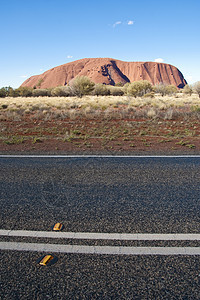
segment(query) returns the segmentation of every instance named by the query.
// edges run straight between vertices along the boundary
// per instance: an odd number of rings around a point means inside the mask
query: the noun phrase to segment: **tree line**
[[[118,83],[114,86],[107,85],[103,84],[96,84],[89,79],[88,77],[84,76],[78,76],[67,85],[65,86],[60,86],[53,88],[49,88],[45,89],[39,88],[21,87],[14,89],[11,87],[2,87],[0,90],[0,98],[9,97],[37,97],[42,96],[67,97],[76,96],[81,97],[85,95],[89,95],[106,96],[108,95],[117,96],[127,95],[135,97],[154,97],[155,93],[161,94],[161,96],[177,94],[178,90],[174,85],[168,85],[163,83],[153,86],[148,80],[135,81],[131,83],[126,83],[124,86],[122,83]],[[182,90],[183,93],[190,95],[193,93],[197,93],[200,98],[200,81],[191,86],[187,84]]]

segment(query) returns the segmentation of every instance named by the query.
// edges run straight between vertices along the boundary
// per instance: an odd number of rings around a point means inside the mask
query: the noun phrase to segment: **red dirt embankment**
[[[170,154],[176,155],[183,154],[191,155],[200,153],[200,126],[198,121],[194,118],[187,120],[181,117],[174,120],[165,120],[133,119],[95,118],[90,119],[85,117],[73,119],[52,119],[48,121],[33,119],[29,116],[24,116],[20,121],[14,120],[5,120],[1,122],[0,154],[67,154],[118,154],[122,155],[127,154],[135,155],[148,154],[152,154],[156,155],[161,154],[167,155]]]
[[[141,80],[149,80],[153,85],[161,83],[176,85],[179,89],[186,85],[186,81],[180,71],[175,67],[169,64],[153,62],[128,62],[107,58],[86,58],[58,66],[47,71],[40,75],[36,75],[29,78],[22,84],[22,86],[42,88],[49,88],[59,86],[63,86],[69,83],[74,78],[77,76],[88,76],[93,82],[114,85],[118,83],[123,83]]]

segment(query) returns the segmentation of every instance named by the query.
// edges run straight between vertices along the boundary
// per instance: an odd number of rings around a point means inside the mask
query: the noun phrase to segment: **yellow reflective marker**
[[[43,257],[43,259],[38,263],[41,265],[42,265],[46,266],[54,257],[51,255],[47,255]]]
[[[53,228],[54,231],[58,231],[62,230],[63,226],[61,223],[56,223]]]

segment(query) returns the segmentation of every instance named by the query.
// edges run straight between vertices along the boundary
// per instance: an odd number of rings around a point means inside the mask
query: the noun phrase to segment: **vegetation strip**
[[[144,151],[155,153],[159,150],[163,153],[175,152],[184,153],[198,153],[200,145],[200,104],[198,95],[193,93],[190,97],[180,92],[175,95],[167,96],[162,96],[156,93],[153,98],[141,96],[136,98],[130,95],[114,96],[96,96],[88,95],[81,98],[77,97],[20,97],[14,98],[8,97],[0,99],[0,152],[13,154],[18,153],[105,153],[124,153],[135,152],[140,153]]]

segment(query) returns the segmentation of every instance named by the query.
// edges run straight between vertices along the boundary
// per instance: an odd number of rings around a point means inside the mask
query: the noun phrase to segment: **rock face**
[[[150,81],[153,85],[161,83],[176,85],[179,88],[183,88],[187,83],[182,74],[177,68],[169,64],[153,62],[128,62],[107,58],[86,58],[58,66],[47,71],[40,75],[36,75],[31,77],[24,82],[22,86],[42,88],[47,88],[66,85],[74,78],[77,76],[88,76],[93,82],[114,85],[118,83],[123,83],[144,80]]]

